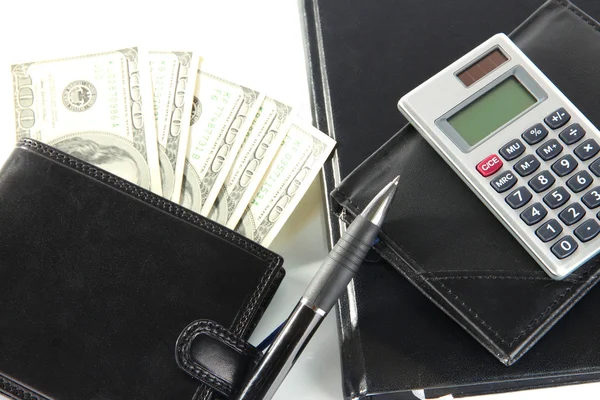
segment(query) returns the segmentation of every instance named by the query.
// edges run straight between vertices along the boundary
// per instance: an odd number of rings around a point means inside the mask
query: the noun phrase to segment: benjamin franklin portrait
[[[69,137],[52,144],[57,148],[73,156],[107,171],[144,188],[149,188],[150,181],[148,168],[143,158],[131,144],[98,134],[85,134]]]

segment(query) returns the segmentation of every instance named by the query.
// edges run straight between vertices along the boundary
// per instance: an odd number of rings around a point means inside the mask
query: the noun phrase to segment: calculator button
[[[550,128],[555,129],[559,128],[566,124],[570,119],[571,117],[565,109],[562,107],[552,113],[545,118],[544,121]]]
[[[560,178],[567,175],[574,171],[578,164],[578,162],[569,154],[564,156],[554,163],[551,168]]]
[[[584,208],[578,203],[573,203],[562,211],[559,215],[559,218],[567,225],[572,225],[582,219],[586,212]]]
[[[492,175],[498,171],[502,167],[503,163],[501,159],[496,155],[492,154],[480,162],[476,167],[477,171],[483,176],[486,177]]]
[[[555,139],[551,139],[540,146],[536,151],[539,156],[545,161],[551,160],[557,156],[562,152],[563,148],[561,144]]]
[[[571,125],[562,131],[559,135],[560,138],[565,144],[570,145],[575,143],[582,139],[585,136],[586,132],[579,124],[576,123]]]
[[[547,194],[543,199],[544,203],[551,209],[555,209],[565,204],[569,200],[571,196],[565,188],[561,186],[556,188]]]
[[[529,185],[534,191],[538,193],[542,192],[551,187],[555,183],[555,179],[550,172],[546,170],[541,172],[535,176],[529,181]]]
[[[537,170],[541,165],[539,161],[535,156],[530,154],[525,156],[519,160],[515,163],[514,168],[519,175],[523,176],[527,176],[531,174]]]
[[[520,156],[525,150],[523,143],[518,139],[514,139],[508,143],[503,146],[499,151],[502,157],[508,161],[510,161]]]
[[[535,233],[543,242],[547,242],[557,237],[563,230],[561,225],[556,219],[552,219],[547,221],[538,228]]]
[[[592,209],[597,208],[600,204],[600,187],[596,187],[591,190],[582,197],[581,200],[588,208]]]
[[[585,189],[590,186],[593,180],[592,176],[588,172],[584,170],[579,172],[570,178],[566,183],[569,188],[574,192],[577,193]]]
[[[600,147],[596,141],[592,139],[588,139],[577,147],[575,148],[574,152],[577,156],[579,158],[584,161],[589,159],[593,157],[600,151]]]
[[[528,225],[533,225],[542,220],[547,214],[546,209],[539,203],[535,203],[523,211],[520,216],[523,221]]]
[[[506,171],[497,177],[493,179],[490,183],[493,188],[499,193],[505,192],[511,188],[516,184],[517,180],[516,176],[510,171]]]
[[[570,236],[565,236],[552,246],[551,250],[556,257],[560,259],[563,259],[569,256],[576,250],[578,246],[574,239]]]
[[[600,231],[600,225],[594,219],[589,219],[577,227],[574,231],[575,236],[582,242],[586,242],[592,239],[597,236]]]
[[[514,191],[509,194],[505,199],[508,204],[514,209],[520,208],[530,201],[532,197],[532,195],[526,187],[520,187]]]
[[[530,127],[530,128],[522,134],[522,138],[530,145],[536,144],[542,141],[548,134],[548,130],[540,123]]]
[[[595,175],[600,177],[600,158],[590,164],[589,168]]]

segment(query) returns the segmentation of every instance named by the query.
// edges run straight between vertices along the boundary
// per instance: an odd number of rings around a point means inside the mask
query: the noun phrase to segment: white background
[[[14,142],[14,121],[12,105],[12,90],[9,68],[12,63],[50,59],[144,44],[150,49],[199,50],[204,57],[204,69],[224,77],[266,92],[270,95],[295,107],[301,117],[310,120],[310,106],[299,15],[296,0],[234,1],[145,1],[107,0],[91,2],[79,1],[42,1],[14,2],[4,0],[0,5],[0,32],[3,43],[0,58],[0,160],[4,160]],[[325,222],[321,182],[318,178],[271,248],[285,257],[285,267],[288,273],[264,318],[250,341],[256,344],[281,322],[291,310],[327,252],[325,233]],[[278,392],[276,399],[342,400],[340,364],[335,318],[332,313],[325,321]],[[599,397],[600,383],[487,396],[485,400],[586,399]]]

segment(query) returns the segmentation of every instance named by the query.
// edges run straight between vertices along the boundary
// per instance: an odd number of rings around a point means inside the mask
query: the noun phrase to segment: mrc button
[[[516,176],[510,171],[506,171],[494,179],[490,183],[493,188],[499,193],[505,192],[507,190],[511,188],[516,184],[517,180]]]
[[[491,175],[495,173],[502,167],[503,163],[497,155],[494,154],[487,157],[479,163],[476,167],[477,171],[483,176],[486,177]]]

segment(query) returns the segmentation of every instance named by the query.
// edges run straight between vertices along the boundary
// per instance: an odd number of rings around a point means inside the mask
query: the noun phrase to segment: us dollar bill
[[[281,144],[291,123],[292,108],[269,97],[266,96],[254,118],[245,139],[213,207],[210,218],[232,229],[235,228],[250,201]]]
[[[252,200],[249,204],[236,229],[245,236],[265,246],[270,244],[306,192],[308,188],[334,147],[335,143],[333,139],[309,125],[295,119],[289,129],[283,142]]]
[[[18,64],[11,67],[13,86],[16,132],[17,139],[32,138],[46,143],[152,191],[161,195],[161,189],[155,126],[152,108],[152,95],[147,52],[135,47],[108,52],[39,62]]]
[[[162,190],[163,196],[177,202],[180,196],[189,132],[191,114],[199,60],[199,54],[192,52],[158,51],[149,51],[149,58],[152,81],[154,114],[157,132],[158,150]]]
[[[198,71],[188,143],[180,201],[183,206],[204,215],[208,215],[230,168],[254,116],[264,97],[259,92],[220,78],[202,71]]]

